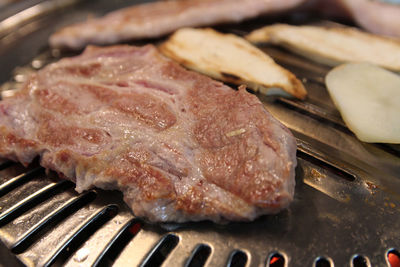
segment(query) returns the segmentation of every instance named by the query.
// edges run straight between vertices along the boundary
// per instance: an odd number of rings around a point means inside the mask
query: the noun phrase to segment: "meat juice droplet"
[[[78,262],[82,262],[86,260],[87,259],[90,252],[91,251],[87,248],[83,248],[79,250],[76,253],[75,258],[74,256],[74,261]]]

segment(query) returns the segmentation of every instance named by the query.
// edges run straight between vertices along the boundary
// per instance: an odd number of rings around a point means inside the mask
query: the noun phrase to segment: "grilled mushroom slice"
[[[320,63],[333,66],[348,62],[369,62],[391,70],[400,71],[400,41],[393,39],[383,37],[361,31],[354,28],[346,27],[331,27],[333,28],[314,26],[295,26],[284,24],[276,24],[271,26],[267,26],[252,32],[245,38],[253,43],[266,42],[283,46],[294,52]]]
[[[203,29],[184,28],[177,31],[164,43],[160,46],[160,50],[167,56],[187,67],[223,81],[235,84],[245,84],[251,89],[267,95],[276,94],[287,96],[293,96],[300,99],[304,99],[307,93],[302,83],[292,73],[275,63],[267,54],[255,47],[243,38],[230,34],[223,34],[209,28]]]

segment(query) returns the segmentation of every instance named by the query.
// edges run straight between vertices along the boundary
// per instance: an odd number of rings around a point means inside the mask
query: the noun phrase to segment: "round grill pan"
[[[253,222],[218,225],[208,222],[177,224],[150,224],[135,217],[123,202],[120,192],[96,190],[78,194],[73,190],[74,184],[68,181],[61,181],[54,173],[46,173],[37,163],[25,168],[18,164],[5,161],[0,164],[0,265],[53,266],[242,266],[390,266],[390,262],[399,259],[400,243],[400,146],[384,144],[368,144],[360,142],[346,127],[328,95],[323,80],[329,68],[311,62],[274,46],[263,46],[262,49],[272,56],[276,61],[296,74],[304,83],[309,93],[307,101],[258,96],[271,113],[291,129],[298,142],[295,199],[288,209],[275,216],[264,216]],[[0,75],[3,91],[16,89],[30,73],[57,59],[71,54],[49,49],[46,38],[57,28],[93,15],[101,15],[110,10],[145,1],[106,0],[92,1],[63,0],[26,1],[6,10],[0,10],[0,56],[2,60]],[[245,23],[219,26],[218,30],[244,34],[255,28],[274,22],[305,23],[331,23],[297,13],[288,15],[257,19]],[[141,45],[147,41],[132,43]]]

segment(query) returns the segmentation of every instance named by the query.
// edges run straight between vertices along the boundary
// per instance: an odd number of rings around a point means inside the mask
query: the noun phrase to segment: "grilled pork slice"
[[[372,33],[386,36],[390,36],[400,38],[400,0],[308,0],[305,5],[305,9],[312,14],[318,13],[319,17],[331,18],[343,20],[353,20],[355,24]]]
[[[161,1],[137,5],[112,12],[103,17],[89,20],[85,22],[65,27],[52,35],[50,39],[51,46],[56,47],[66,47],[74,49],[79,49],[84,47],[88,44],[112,44],[127,40],[158,37],[172,32],[182,27],[203,26],[229,22],[237,22],[260,15],[289,9],[295,7],[306,0],[243,0],[239,1],[235,0],[181,0],[179,1]]]
[[[338,4],[347,10],[351,15],[354,20],[357,24],[371,32],[378,34],[396,37],[400,37],[400,6],[398,1],[392,3],[386,3],[382,0],[378,1],[362,0],[337,0]]]
[[[208,75],[220,80],[237,84],[246,84],[255,91],[259,91],[265,94],[280,94],[294,96],[303,100],[307,93],[301,82],[290,72],[277,64],[266,54],[242,38],[231,34],[225,34],[219,33],[211,29],[198,29],[187,28],[176,31],[168,40],[159,47],[164,54],[187,67]]]
[[[0,102],[0,156],[28,164],[38,154],[41,158],[41,165],[55,171],[76,182],[76,190],[80,192],[93,187],[121,190],[127,203],[136,215],[152,221],[164,221],[211,220],[217,222],[224,220],[251,220],[262,214],[275,213],[286,207],[293,198],[295,181],[294,176],[296,144],[289,130],[270,115],[256,96],[250,94],[243,88],[237,91],[198,73],[188,71],[177,64],[165,58],[151,44],[143,47],[117,46],[104,48],[88,47],[81,56],[63,59],[33,74],[20,91]]]
[[[334,66],[344,62],[366,62],[376,64],[388,69],[400,71],[400,41],[378,36],[347,27],[328,28],[313,26],[294,26],[283,24],[275,24],[277,25],[268,26],[254,31],[245,38],[252,42],[269,42],[273,44],[281,45],[312,60],[331,66]]]

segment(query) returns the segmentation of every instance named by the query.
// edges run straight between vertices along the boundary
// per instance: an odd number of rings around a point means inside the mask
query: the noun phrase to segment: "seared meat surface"
[[[178,1],[161,1],[142,4],[114,11],[102,17],[88,20],[88,21],[65,27],[52,35],[50,39],[50,44],[55,47],[68,47],[74,49],[84,48],[86,44],[114,44],[119,42],[128,40],[159,37],[172,32],[182,27],[188,27],[214,25],[218,23],[237,22],[263,14],[277,12],[295,7],[306,0],[303,0],[230,0],[182,0]]]
[[[60,175],[76,182],[76,190],[80,192],[94,187],[122,190],[126,202],[137,216],[145,217],[152,221],[164,221],[211,220],[217,222],[224,220],[251,220],[262,214],[275,213],[286,207],[293,198],[296,144],[289,130],[270,115],[259,100],[242,88],[237,91],[207,77],[187,70],[160,55],[151,44],[143,47],[117,46],[103,48],[89,47],[79,56],[63,59],[47,66],[30,77],[21,90],[0,102],[0,156],[27,164],[37,156],[41,156],[41,166],[57,171]]]

